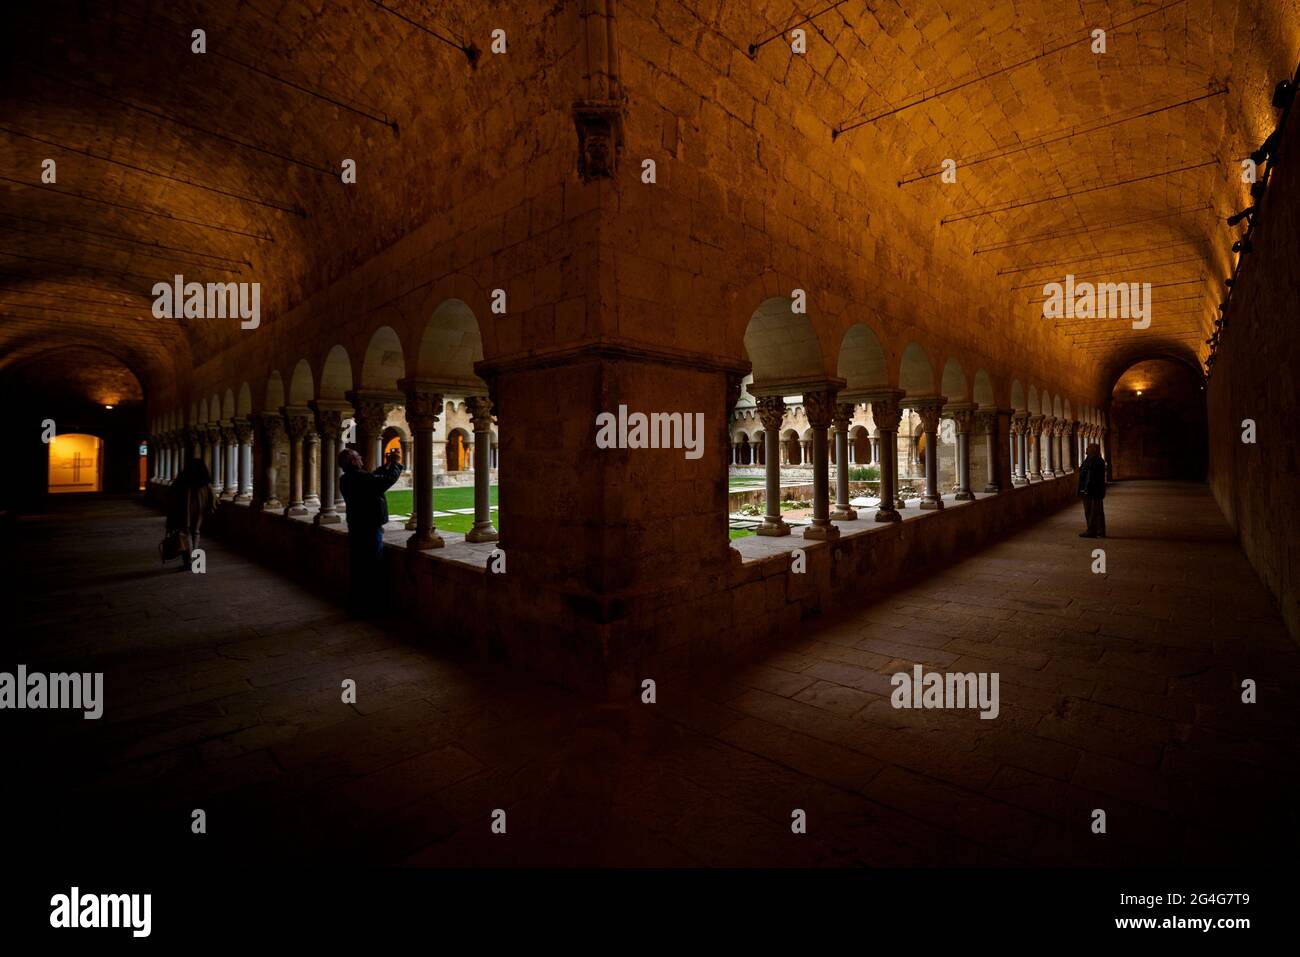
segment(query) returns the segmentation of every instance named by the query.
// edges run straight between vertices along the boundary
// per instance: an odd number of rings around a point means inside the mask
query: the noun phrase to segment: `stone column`
[[[316,428],[319,438],[319,498],[320,508],[313,520],[316,525],[338,524],[342,520],[336,509],[336,486],[335,482],[336,464],[342,427],[343,411],[324,402],[314,401],[308,404],[315,416]]]
[[[303,487],[304,441],[310,426],[310,417],[307,409],[285,407],[281,411],[284,417],[285,429],[289,443],[289,503],[285,510],[285,515],[298,516],[309,514],[303,499]]]
[[[1041,444],[1041,436],[1043,424],[1043,415],[1030,415],[1028,421],[1028,433],[1033,439],[1032,449],[1029,453],[1027,478],[1029,482],[1041,482],[1043,478],[1041,468],[1042,455]]]
[[[899,401],[901,393],[892,392],[887,394],[871,398],[871,411],[878,432],[877,443],[881,475],[880,482],[880,502],[875,518],[877,522],[901,522],[901,516],[897,510],[897,431],[901,416]]]
[[[1028,417],[1026,412],[1014,412],[1010,421],[1010,428],[1015,447],[1015,459],[1012,480],[1013,487],[1027,484],[1027,474],[1026,470]]]
[[[849,430],[855,406],[851,403],[838,403],[835,408],[835,417],[834,421],[836,456],[836,503],[830,518],[839,521],[851,521],[857,519],[857,513],[850,505],[849,472],[852,459],[849,437]]]
[[[1066,452],[1064,438],[1067,422],[1063,419],[1057,419],[1054,424],[1053,433],[1054,463],[1054,475],[1058,478],[1063,477],[1067,472],[1065,460]]]
[[[800,465],[806,465],[810,462],[811,444],[810,440],[799,440],[800,454]]]
[[[309,507],[319,507],[320,503],[319,489],[320,469],[320,437],[314,426],[314,415],[309,421],[309,429],[304,441],[304,469],[305,475],[304,504]]]
[[[493,542],[499,540],[499,534],[491,522],[490,487],[491,469],[490,462],[491,446],[492,402],[487,396],[469,396],[466,401],[475,436],[474,449],[474,507],[475,511],[473,528],[466,534],[466,542]]]
[[[829,462],[827,432],[831,423],[835,406],[835,393],[828,391],[807,393],[803,397],[805,410],[813,436],[809,444],[813,470],[813,515],[811,525],[804,529],[803,538],[816,540],[832,540],[839,537],[840,531],[830,520]]]
[[[225,474],[222,501],[233,501],[238,493],[238,449],[235,429],[232,423],[221,427],[221,439],[223,448],[224,470]]]
[[[1055,451],[1053,445],[1053,437],[1056,421],[1053,417],[1044,416],[1041,423],[1040,442],[1042,449],[1042,458],[1041,465],[1043,479],[1049,479],[1055,477]]]
[[[399,387],[406,390],[406,418],[411,431],[415,449],[412,480],[413,498],[413,514],[417,528],[407,541],[407,548],[417,551],[443,547],[445,542],[437,533],[433,515],[433,433],[443,401],[442,393],[431,391],[417,380],[407,379],[399,381]]]
[[[384,398],[351,391],[348,396],[355,410],[354,418],[357,448],[362,456],[365,469],[372,472],[381,465],[382,434],[387,413],[387,404]]]
[[[957,490],[955,496],[956,501],[968,501],[976,498],[970,487],[970,453],[969,442],[975,416],[973,407],[952,407],[950,414],[956,428],[956,454]]]
[[[253,426],[247,418],[237,418],[231,421],[238,448],[237,465],[238,487],[234,502],[239,503],[250,503],[253,497],[252,466],[252,448]]]
[[[1010,452],[1008,443],[1001,443],[1000,438],[1006,431],[1000,427],[999,417],[1007,415],[996,409],[978,409],[976,413],[976,425],[985,436],[987,464],[987,481],[983,491],[991,494],[1001,492],[1009,483]]]
[[[261,486],[255,493],[258,506],[263,512],[282,511],[284,507],[277,497],[278,471],[276,463],[276,453],[278,442],[283,436],[284,422],[280,415],[272,413],[263,413],[257,417],[261,437],[262,465],[260,477]]]
[[[766,458],[765,470],[766,490],[766,513],[763,521],[756,529],[757,535],[774,536],[790,535],[791,530],[781,517],[780,502],[780,465],[782,460],[781,431],[785,409],[784,399],[779,396],[763,396],[756,399],[759,415],[764,427]]]
[[[944,402],[942,398],[917,401],[912,407],[920,419],[925,440],[924,466],[925,478],[925,490],[920,503],[921,510],[937,510],[945,508],[938,487],[937,468],[938,454],[938,430]]]

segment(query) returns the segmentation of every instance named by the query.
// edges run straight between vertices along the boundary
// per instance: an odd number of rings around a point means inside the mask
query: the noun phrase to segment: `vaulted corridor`
[[[23,519],[1,560],[12,612],[5,657],[42,670],[104,671],[104,717],[14,711],[11,768],[20,768],[26,786],[5,788],[6,820],[28,822],[5,841],[14,850],[89,862],[108,849],[142,860],[254,862],[300,859],[418,865],[890,865],[1243,863],[1294,854],[1300,778],[1300,717],[1289,702],[1300,688],[1300,653],[1204,485],[1131,481],[1111,487],[1107,540],[1080,540],[1080,512],[1074,506],[852,614],[821,621],[740,657],[727,671],[659,681],[657,703],[595,703],[499,665],[467,660],[444,640],[396,620],[371,624],[351,620],[334,604],[211,540],[205,576],[160,568],[154,550],[163,520],[133,500],[55,500],[49,513]],[[915,666],[1000,673],[1000,721],[981,722],[976,711],[895,710],[888,676]],[[195,808],[207,812],[208,838],[188,833]],[[791,810],[807,812],[808,834],[791,835]],[[357,681],[356,705],[340,703],[341,681]],[[1242,680],[1258,682],[1258,704],[1242,704]],[[508,813],[507,835],[488,829],[495,808]],[[1091,833],[1090,814],[1106,810],[1107,834]],[[1105,550],[1106,574],[1093,574],[1095,547]]]

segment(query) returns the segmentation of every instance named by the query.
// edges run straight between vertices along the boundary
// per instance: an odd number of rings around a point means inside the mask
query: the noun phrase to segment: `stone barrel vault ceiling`
[[[207,281],[260,281],[266,324],[436,215],[443,204],[438,172],[452,169],[489,188],[497,151],[473,119],[510,91],[510,72],[474,70],[463,53],[368,2],[53,2],[10,6],[0,73],[0,369],[58,348],[93,347],[111,354],[150,388],[172,389],[239,335],[235,324],[156,320],[149,313],[151,284],[178,272]],[[1237,165],[1273,129],[1272,88],[1293,73],[1300,28],[1295,0],[897,3],[891,0],[848,0],[808,22],[810,66],[828,76],[856,113],[820,119],[845,127],[935,93],[917,105],[845,131],[832,146],[917,202],[916,228],[886,241],[930,244],[937,229],[949,232],[1005,297],[1007,322],[1043,322],[1037,302],[1042,283],[1073,272],[1082,280],[1152,282],[1155,318],[1147,331],[1111,319],[1057,323],[1067,353],[1111,381],[1131,361],[1163,355],[1199,365],[1233,259],[1225,218],[1251,202]],[[755,39],[831,4],[697,3],[702,20]],[[484,43],[499,12],[493,4],[408,1],[390,5],[414,19]],[[1095,27],[1107,28],[1108,55],[1096,56],[1082,40]],[[344,188],[337,173],[345,156],[360,160],[358,184]],[[189,30],[201,25],[216,56],[190,53]],[[926,175],[948,157],[959,163],[955,185]],[[40,186],[41,160],[58,161],[58,185]],[[543,49],[520,37],[519,57]],[[333,97],[334,104],[295,88],[295,84]],[[800,73],[786,74],[791,95]]]

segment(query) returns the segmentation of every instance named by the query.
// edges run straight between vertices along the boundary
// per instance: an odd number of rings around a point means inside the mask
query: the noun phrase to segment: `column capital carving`
[[[937,431],[946,400],[944,397],[936,396],[911,399],[904,399],[901,404],[902,408],[910,409],[920,418],[924,432],[932,433]]]
[[[974,413],[977,428],[981,434],[990,435],[988,434],[997,435],[997,426],[1000,410],[993,408],[990,409],[976,409]]]
[[[280,410],[285,422],[285,430],[289,438],[295,442],[304,438],[309,430],[311,423],[311,412],[305,408],[285,407]]]
[[[1029,433],[1036,436],[1040,434],[1043,426],[1044,416],[1035,414],[1029,416],[1027,421]]]
[[[873,397],[870,401],[872,417],[878,431],[897,432],[900,423],[902,408],[900,404],[901,393],[888,393]]]
[[[475,432],[488,432],[493,422],[493,405],[491,399],[485,396],[471,396],[466,399],[466,404]]]
[[[257,423],[264,439],[273,444],[283,436],[284,430],[284,420],[279,414],[268,412],[257,415]]]
[[[976,415],[975,409],[971,408],[958,408],[949,410],[948,416],[954,421],[957,433],[962,434],[968,434],[972,432],[975,423]]]
[[[835,407],[834,416],[834,424],[836,431],[849,431],[851,421],[856,411],[856,404],[851,402],[838,402]]]
[[[431,432],[434,428],[442,408],[443,396],[439,393],[423,391],[412,391],[407,394],[405,413],[407,421],[413,430],[422,430]]]
[[[251,441],[253,430],[253,423],[247,418],[237,418],[232,421],[232,426],[238,441],[241,445],[247,444]]]
[[[834,414],[835,400],[835,393],[828,391],[804,393],[802,398],[806,416],[811,426],[816,429],[827,429],[830,425]]]
[[[1028,431],[1029,414],[1025,411],[1015,411],[1012,416],[1010,422],[1011,432],[1016,435],[1026,434]]]
[[[779,432],[784,419],[785,405],[784,398],[780,396],[763,396],[756,399],[759,417],[766,431],[773,432]]]

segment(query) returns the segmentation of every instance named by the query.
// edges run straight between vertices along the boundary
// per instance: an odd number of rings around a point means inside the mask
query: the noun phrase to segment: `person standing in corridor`
[[[1092,538],[1106,538],[1104,507],[1104,500],[1106,489],[1106,464],[1101,455],[1099,443],[1092,443],[1087,446],[1084,460],[1080,466],[1078,490],[1083,502],[1086,523],[1086,529],[1079,537]]]
[[[348,531],[350,591],[352,611],[362,617],[375,613],[383,599],[382,557],[384,544],[383,529],[389,518],[385,493],[396,481],[403,470],[398,450],[394,449],[386,455],[384,465],[372,472],[366,471],[360,455],[354,449],[344,449],[336,459],[343,472],[340,482],[340,492],[345,502]]]

